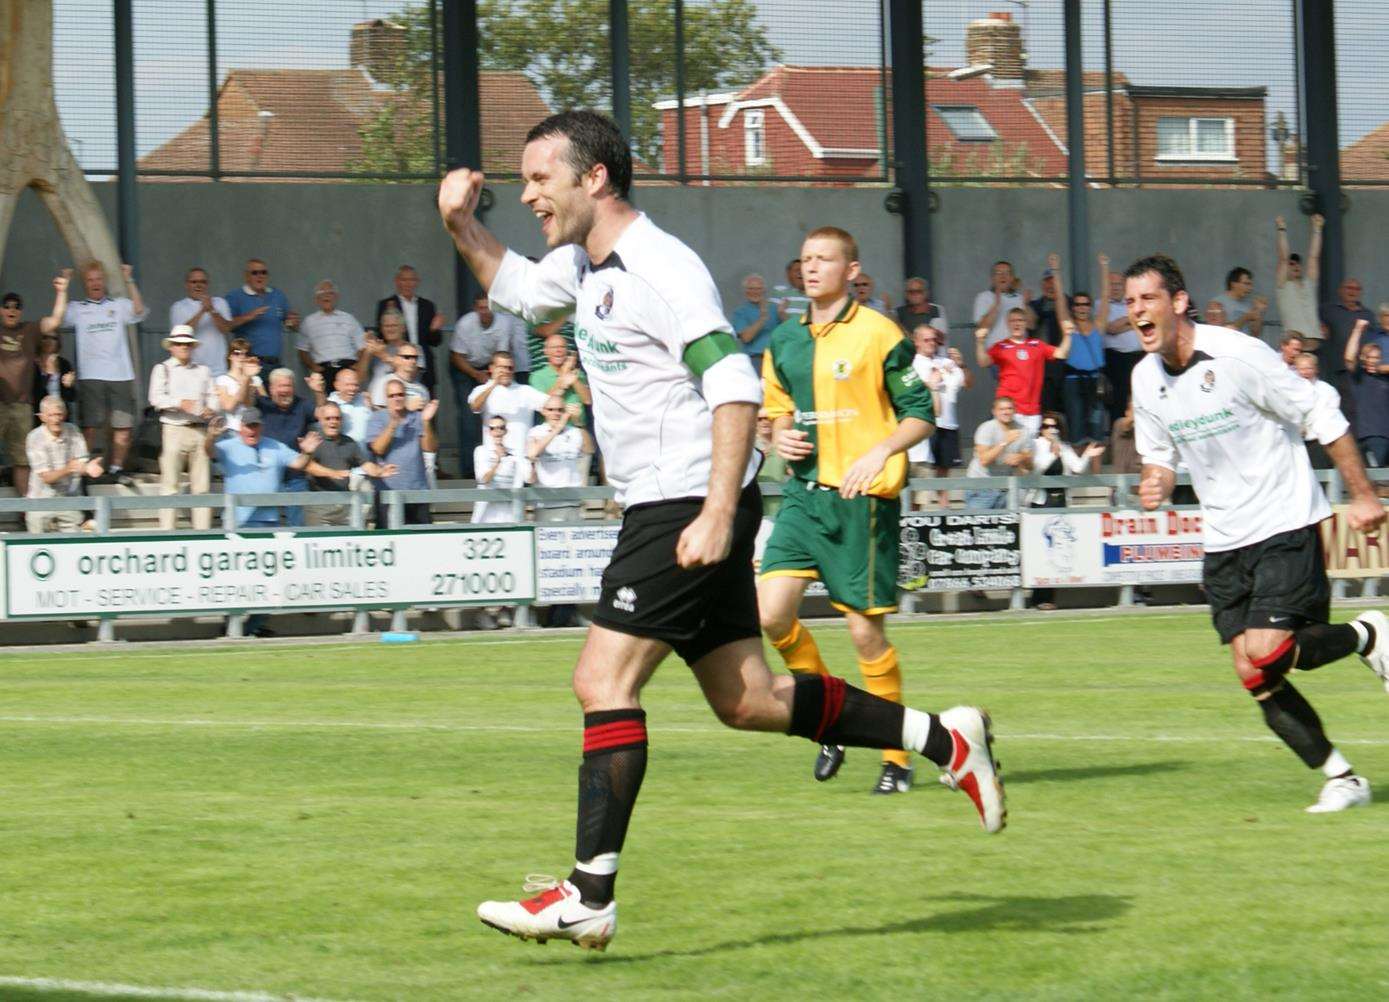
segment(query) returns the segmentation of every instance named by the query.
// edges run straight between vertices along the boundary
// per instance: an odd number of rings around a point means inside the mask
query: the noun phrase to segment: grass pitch
[[[1074,618],[1026,617],[899,623],[890,630],[903,656],[908,700],[927,709],[974,701],[992,709],[1011,805],[1008,831],[984,837],[965,797],[938,788],[924,760],[911,795],[870,798],[877,754],[852,750],[839,779],[815,785],[809,743],[720,729],[681,663],[668,660],[647,691],[652,757],[618,879],[619,934],[606,955],[520,942],[481,926],[472,913],[478,899],[516,895],[526,873],[569,871],[580,717],[567,687],[579,637],[431,641],[414,646],[347,645],[136,648],[124,653],[9,653],[0,670],[0,1000],[120,997],[118,985],[194,988],[243,1000],[292,995],[337,1000],[513,999],[1304,998],[1389,997],[1386,806],[1321,817],[1302,813],[1321,783],[1267,733],[1202,614]],[[1341,748],[1389,796],[1389,697],[1354,659],[1297,678]],[[857,677],[845,631],[816,627],[827,661]]]

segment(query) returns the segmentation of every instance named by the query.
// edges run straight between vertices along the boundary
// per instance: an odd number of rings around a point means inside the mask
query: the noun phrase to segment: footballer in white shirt
[[[1318,524],[1332,513],[1302,445],[1304,435],[1318,439],[1336,466],[1351,500],[1345,518],[1352,529],[1367,531],[1384,524],[1385,511],[1368,480],[1345,418],[1284,364],[1274,349],[1235,330],[1193,323],[1184,278],[1173,259],[1158,255],[1138,260],[1126,271],[1125,303],[1146,355],[1133,372],[1133,396],[1137,447],[1143,461],[1139,497],[1144,510],[1156,510],[1171,496],[1178,461],[1186,463],[1201,504],[1205,550],[1203,578],[1215,627],[1223,643],[1231,646],[1235,671],[1273,731],[1307,765],[1326,776],[1321,792],[1309,813],[1337,811],[1370,802],[1370,785],[1329,741],[1316,712],[1287,679],[1293,670],[1308,671],[1357,653],[1382,680],[1389,684],[1389,618],[1375,609],[1346,624],[1329,624],[1330,594]]]
[[[483,923],[526,940],[568,939],[588,948],[604,949],[616,930],[614,887],[621,849],[647,763],[647,732],[639,698],[644,685],[672,649],[689,664],[718,718],[735,728],[788,733],[821,743],[920,750],[943,736],[955,746],[955,774],[970,783],[989,754],[984,726],[961,733],[931,716],[873,696],[830,676],[773,676],[764,661],[752,560],[761,511],[752,446],[762,385],[726,321],[713,280],[697,255],[630,205],[630,147],[613,121],[591,111],[552,115],[530,130],[522,156],[523,202],[535,215],[551,252],[537,264],[505,248],[474,216],[485,177],[469,168],[450,171],[439,187],[439,212],[457,248],[497,307],[537,323],[573,313],[580,358],[593,392],[597,435],[625,518],[572,684],[585,714],[575,864],[569,876],[526,901],[487,901],[477,908]]]

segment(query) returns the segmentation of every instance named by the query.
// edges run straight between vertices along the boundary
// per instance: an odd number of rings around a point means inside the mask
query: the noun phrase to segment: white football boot
[[[520,901],[486,901],[477,906],[477,915],[483,923],[497,930],[524,940],[533,940],[543,944],[552,939],[568,940],[583,948],[603,951],[614,936],[616,925],[616,906],[615,901],[598,910],[582,904],[578,890],[567,880],[561,881],[542,875],[528,875],[523,891],[542,891],[534,897]]]
[[[1355,620],[1373,628],[1376,638],[1370,649],[1360,656],[1361,660],[1384,682],[1385,690],[1389,692],[1389,617],[1379,610],[1369,610],[1358,615]]]
[[[1304,809],[1308,813],[1328,813],[1342,811],[1353,807],[1370,805],[1371,801],[1371,789],[1368,780],[1358,775],[1352,775],[1329,779],[1322,787],[1317,802]]]
[[[942,712],[939,716],[940,723],[950,732],[954,746],[951,760],[946,767],[946,772],[958,789],[966,793],[977,807],[983,829],[990,834],[999,832],[1006,826],[1007,816],[1004,787],[999,774],[1000,770],[992,752],[991,720],[987,713],[975,707],[959,706]]]

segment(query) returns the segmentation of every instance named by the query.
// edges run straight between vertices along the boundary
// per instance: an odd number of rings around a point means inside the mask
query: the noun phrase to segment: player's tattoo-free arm
[[[1351,500],[1347,518],[1352,530],[1366,531],[1377,527],[1385,522],[1385,509],[1366,475],[1358,444],[1349,432],[1324,447],[1334,463]]]
[[[457,249],[485,291],[489,290],[505,254],[505,248],[476,217],[476,209],[485,181],[484,175],[478,171],[462,168],[448,172],[439,186],[438,206],[441,217]]]
[[[758,405],[750,402],[730,401],[715,408],[713,412],[711,469],[707,496],[699,514],[681,533],[676,549],[677,561],[681,567],[710,566],[727,558],[731,548],[734,515],[755,436]]]

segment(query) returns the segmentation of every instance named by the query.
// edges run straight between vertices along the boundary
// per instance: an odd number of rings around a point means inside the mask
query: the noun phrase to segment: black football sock
[[[1359,632],[1353,624],[1328,624],[1316,623],[1297,630],[1294,635],[1297,647],[1297,656],[1294,668],[1305,671],[1313,669],[1368,649],[1374,645],[1374,627],[1368,624],[1359,624],[1367,633],[1367,642],[1362,645]]]
[[[575,867],[568,879],[579,891],[583,904],[601,909],[613,899],[618,858],[647,765],[648,744],[644,710],[622,709],[584,714],[584,758],[579,770],[579,791]]]
[[[836,676],[799,674],[792,677],[795,684],[789,735],[808,738],[820,744],[887,749],[902,748],[904,711],[903,706],[851,686]]]
[[[1281,685],[1258,702],[1267,724],[1272,731],[1291,748],[1309,768],[1320,768],[1328,760],[1333,750],[1315,710],[1291,684],[1284,681]]]

